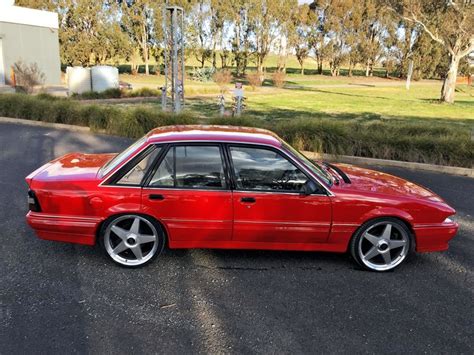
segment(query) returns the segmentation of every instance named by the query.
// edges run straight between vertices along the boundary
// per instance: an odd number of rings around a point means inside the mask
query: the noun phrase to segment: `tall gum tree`
[[[416,24],[421,28],[436,42],[442,46],[447,50],[449,57],[449,65],[443,81],[440,100],[443,102],[454,103],[455,97],[456,82],[460,60],[474,50],[474,0],[442,0],[438,1],[428,0],[402,0],[392,2],[391,8],[403,18]]]

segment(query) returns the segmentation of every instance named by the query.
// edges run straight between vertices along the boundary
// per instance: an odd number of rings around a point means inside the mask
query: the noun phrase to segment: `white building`
[[[45,84],[50,85],[56,85],[60,84],[60,63],[58,29],[58,14],[53,12],[43,11],[15,6],[13,0],[0,0],[0,85],[8,84],[12,84],[12,67],[15,62],[22,60],[25,64],[36,63],[45,75]]]

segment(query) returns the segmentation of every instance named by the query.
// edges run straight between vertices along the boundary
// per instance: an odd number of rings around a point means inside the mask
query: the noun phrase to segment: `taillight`
[[[30,211],[37,212],[41,212],[41,209],[37,198],[34,192],[35,191],[29,190],[28,193],[28,206]]]

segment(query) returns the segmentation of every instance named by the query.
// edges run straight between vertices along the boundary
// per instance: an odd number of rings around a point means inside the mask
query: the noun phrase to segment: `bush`
[[[205,67],[203,68],[193,68],[191,75],[192,80],[198,81],[201,82],[207,82],[211,81],[215,72],[215,69],[211,67]]]
[[[122,93],[122,97],[160,97],[161,95],[161,91],[159,90],[145,87],[138,89],[134,90],[125,92]]]
[[[215,117],[203,121],[211,124],[258,127],[272,130],[298,149],[324,153],[367,157],[466,167],[471,168],[474,164],[474,143],[471,139],[470,132],[461,126],[430,121],[425,123],[395,120],[385,120],[375,119],[366,121],[308,118],[266,121],[249,115],[238,117]],[[204,123],[190,114],[175,114],[144,107],[126,108],[83,104],[71,99],[55,98],[48,95],[31,96],[23,94],[0,94],[0,116],[88,126],[95,130],[102,130],[108,133],[129,137],[139,137],[155,127],[170,125]]]
[[[135,90],[127,91],[122,91],[118,88],[114,88],[108,89],[102,92],[89,91],[81,94],[73,94],[72,98],[80,100],[90,100],[111,99],[115,98],[138,97],[157,97],[161,96],[161,91],[159,90],[147,88],[146,87]]]
[[[258,72],[247,73],[246,77],[248,81],[250,86],[254,89],[257,87],[258,87],[262,86],[263,82],[263,77],[264,79],[263,73],[259,72]]]
[[[213,78],[214,82],[219,86],[221,94],[224,94],[227,90],[227,86],[231,83],[232,77],[231,71],[227,69],[224,69],[214,73]]]
[[[286,73],[282,71],[277,71],[273,73],[272,76],[273,85],[279,88],[282,88],[284,85],[286,78]]]
[[[24,63],[21,60],[14,63],[13,68],[14,73],[15,77],[16,87],[17,91],[29,94],[33,92],[35,86],[39,85],[43,85],[45,81],[45,74],[41,71],[36,63],[31,63],[28,65]]]

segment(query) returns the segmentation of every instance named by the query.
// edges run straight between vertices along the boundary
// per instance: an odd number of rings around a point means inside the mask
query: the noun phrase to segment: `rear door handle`
[[[242,197],[241,200],[241,202],[251,203],[255,203],[256,201],[257,200],[253,197]]]
[[[150,194],[149,197],[150,200],[164,200],[164,196],[160,194]]]

